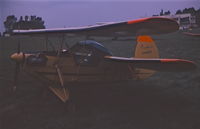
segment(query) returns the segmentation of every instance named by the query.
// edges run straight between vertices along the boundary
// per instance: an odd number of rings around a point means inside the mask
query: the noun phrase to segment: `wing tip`
[[[176,31],[179,30],[179,25],[174,19],[163,17],[150,17],[146,18],[142,18],[137,20],[133,20],[127,21],[127,23],[125,24],[131,25],[142,23],[146,24],[145,25],[145,26],[149,26],[151,27],[147,27],[146,30],[145,34],[160,34],[171,33]],[[139,24],[138,26],[140,26]]]
[[[196,63],[195,63],[192,61],[181,59],[163,59],[159,60],[163,63],[172,64],[177,64],[177,66],[175,70],[176,71],[193,71],[197,69],[197,67]]]

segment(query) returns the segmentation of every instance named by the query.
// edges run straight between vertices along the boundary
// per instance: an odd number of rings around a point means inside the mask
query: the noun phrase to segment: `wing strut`
[[[46,35],[45,38],[46,39],[45,43],[46,51],[48,51],[48,35]]]
[[[64,87],[64,83],[62,74],[59,67],[57,66],[59,65],[55,65],[56,70],[58,74],[58,76],[60,83],[61,87],[59,88],[55,87],[57,88],[53,87],[49,87],[51,91],[61,99],[64,103],[69,100],[69,90],[68,89]]]

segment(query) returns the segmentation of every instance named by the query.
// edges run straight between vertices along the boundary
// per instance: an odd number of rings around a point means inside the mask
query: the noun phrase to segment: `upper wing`
[[[179,59],[163,59],[145,58],[125,58],[121,57],[105,56],[105,60],[115,62],[121,63],[125,63],[130,65],[134,67],[135,68],[141,68],[153,70],[167,72],[177,72],[188,71],[195,70],[196,69],[196,65],[191,61]]]
[[[140,34],[160,34],[173,32],[179,29],[179,26],[176,21],[172,20],[172,19],[157,17],[149,17],[151,18],[146,18],[135,20],[122,22],[110,23],[99,25],[89,26],[72,28],[68,28],[50,29],[45,29],[25,30],[15,30],[14,29],[13,34],[18,35],[25,35],[44,34],[56,34],[63,33],[71,35],[76,35],[95,36],[134,36]]]

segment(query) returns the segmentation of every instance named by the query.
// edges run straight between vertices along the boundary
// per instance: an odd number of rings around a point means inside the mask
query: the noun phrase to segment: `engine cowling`
[[[41,66],[46,65],[48,59],[47,58],[44,54],[38,54],[36,55],[31,55],[27,57],[26,62],[27,65],[37,66]]]

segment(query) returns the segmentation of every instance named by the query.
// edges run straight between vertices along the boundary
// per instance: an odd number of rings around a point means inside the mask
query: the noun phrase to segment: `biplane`
[[[196,65],[191,61],[180,59],[163,59],[159,58],[159,52],[153,39],[149,35],[170,33],[179,30],[179,25],[175,21],[170,19],[157,17],[150,17],[137,20],[101,24],[90,26],[71,28],[49,29],[23,30],[14,30],[13,35],[21,35],[34,36],[41,35],[46,36],[56,35],[73,36],[75,37],[80,36],[84,36],[85,40],[81,41],[74,45],[65,49],[62,48],[58,50],[48,51],[41,51],[25,53],[20,51],[20,46],[19,44],[17,52],[11,55],[11,59],[16,62],[16,65],[14,79],[14,90],[16,88],[20,69],[42,81],[49,82],[47,86],[57,97],[64,102],[69,101],[69,85],[73,83],[97,82],[105,82],[124,81],[134,79],[144,79],[150,77],[157,71],[164,72],[177,72],[190,71],[195,69]],[[129,58],[113,56],[111,51],[106,48],[100,43],[88,38],[92,36],[101,37],[112,37],[114,38],[136,36],[137,38],[137,44],[133,56]]]

